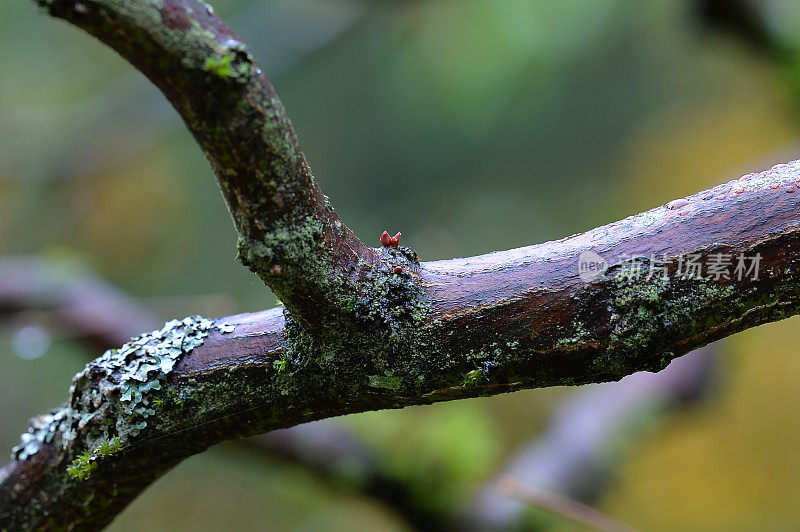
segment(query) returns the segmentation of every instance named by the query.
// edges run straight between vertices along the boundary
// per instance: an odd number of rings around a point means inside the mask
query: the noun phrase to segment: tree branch
[[[525,503],[512,498],[500,488],[502,479],[511,478],[523,485],[540,487],[578,501],[590,504],[611,480],[621,458],[615,448],[621,439],[636,438],[642,416],[661,414],[703,396],[709,385],[717,351],[713,343],[675,361],[662,372],[630,375],[619,382],[590,387],[571,397],[556,412],[547,430],[516,452],[469,506],[469,512],[460,523],[454,508],[431,508],[414,493],[413,479],[401,479],[385,470],[376,453],[334,419],[304,424],[240,440],[246,448],[303,466],[334,485],[382,501],[415,528],[446,530],[457,528],[504,530],[511,528],[524,515]],[[136,300],[83,267],[34,257],[16,257],[0,259],[0,314],[43,310],[53,318],[46,321],[70,336],[78,336],[92,347],[105,349],[121,344],[142,330],[158,325],[154,315]]]
[[[33,455],[18,454],[0,488],[0,514],[6,523],[42,523],[42,515],[63,523],[99,526],[109,521],[140,490],[181,459],[218,442],[322,418],[356,412],[494,394],[530,387],[614,380],[639,369],[659,369],[673,357],[749,327],[793,315],[800,310],[798,193],[786,191],[800,178],[800,163],[793,163],[689,197],[679,209],[663,207],[560,241],[472,258],[421,264],[419,275],[430,310],[425,322],[379,353],[361,351],[365,346],[342,341],[342,350],[331,354],[285,321],[279,309],[218,320],[236,326],[232,333],[210,330],[203,343],[181,354],[172,372],[148,372],[146,383],[158,380],[162,389],[144,391],[140,402],[132,405],[121,399],[125,368],[106,368],[107,361],[98,359],[76,378],[69,404],[69,423],[51,419],[35,423]],[[675,257],[690,253],[761,254],[759,279],[696,279],[677,276],[672,264],[667,279],[621,279],[615,275],[625,263],[620,257],[631,253]],[[96,459],[98,465],[87,480],[70,479],[65,468],[81,453],[111,436],[125,439],[124,453]],[[606,274],[587,284],[578,277],[576,263],[579,252],[589,249],[600,251],[611,263]],[[151,402],[160,404],[157,417],[135,434],[126,433],[126,423],[142,423],[136,412],[151,408]],[[107,389],[102,412],[80,427],[85,415],[96,411],[94,390]],[[386,297],[397,287],[388,283]]]
[[[35,0],[51,14],[80,27],[117,51],[150,79],[176,108],[210,162],[239,234],[239,258],[270,287],[304,324],[319,326],[346,319],[345,304],[360,293],[360,281],[377,257],[342,223],[316,183],[283,106],[270,83],[244,43],[216,15],[209,5],[193,0]]]
[[[303,466],[338,488],[356,492],[386,505],[414,530],[447,531],[455,529],[455,509],[448,507],[434,508],[421,499],[413,479],[407,479],[388,471],[377,452],[365,444],[349,430],[333,420],[325,420],[318,422],[305,424],[256,436],[243,441],[251,443],[261,454],[265,452]]]
[[[93,361],[74,379],[67,405],[33,420],[0,483],[0,522],[12,528],[97,528],[107,523],[141,490],[182,459],[218,442],[342,414],[502,393],[525,388],[615,380],[636,370],[660,370],[674,357],[741,330],[800,312],[800,220],[798,216],[800,162],[782,165],[597,229],[554,242],[466,259],[418,264],[412,250],[389,247],[377,252],[365,247],[340,223],[314,183],[279,101],[242,43],[204,5],[190,0],[40,0],[43,8],[83,28],[115,48],[160,87],[180,113],[210,159],[242,237],[241,252],[246,262],[278,293],[291,312],[272,310],[211,321],[199,317],[171,323]],[[678,268],[687,253],[708,264],[719,254],[761,257],[759,277],[709,279],[682,275]],[[622,276],[631,255],[655,256],[663,263],[665,275]],[[601,254],[609,268],[587,281],[578,276],[578,258],[584,250]]]
[[[159,325],[155,315],[129,295],[82,266],[69,262],[46,260],[36,257],[14,257],[0,259],[0,317],[37,310],[45,311],[49,318],[46,322],[71,337],[78,337],[94,349],[107,349],[122,344],[142,331]],[[430,527],[435,523],[443,523],[452,518],[451,508],[436,512],[423,507],[412,495],[413,486],[383,470],[375,453],[351,432],[333,419],[308,423],[240,440],[244,447],[260,454],[293,462],[306,468],[340,488],[351,489],[355,486],[364,495],[379,500],[416,528]]]

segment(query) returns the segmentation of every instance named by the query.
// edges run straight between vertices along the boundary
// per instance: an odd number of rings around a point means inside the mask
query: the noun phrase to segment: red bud
[[[384,231],[380,237],[380,242],[383,247],[390,247],[392,244],[392,239],[388,232]]]
[[[395,274],[399,274],[402,273],[403,269],[401,266],[398,266],[394,267],[394,272]]]

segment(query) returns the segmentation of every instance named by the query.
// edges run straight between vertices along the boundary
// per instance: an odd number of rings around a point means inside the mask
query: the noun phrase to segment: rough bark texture
[[[279,100],[244,45],[205,5],[191,0],[39,0],[44,9],[83,28],[118,51],[159,86],[183,117],[209,158],[240,234],[240,252],[245,262],[273,288],[286,305],[287,312],[277,309],[214,320],[195,318],[176,321],[90,363],[75,379],[66,405],[34,421],[10,464],[0,472],[0,522],[7,528],[101,528],[151,482],[186,457],[215,443],[331,416],[508,392],[524,388],[616,380],[634,371],[663,369],[672,358],[743,329],[792,315],[800,311],[800,216],[800,163],[785,164],[594,230],[553,242],[466,259],[420,263],[410,248],[368,249],[340,222],[315,184]],[[708,265],[717,254],[760,256],[759,276],[705,278],[680,275],[681,259],[691,253]],[[602,275],[587,281],[578,276],[578,258],[583,251],[598,252],[609,265]],[[646,256],[645,267],[665,266],[657,275],[625,275],[632,255]]]
[[[431,504],[426,487],[385,467],[382,456],[334,418],[307,423],[239,440],[241,447],[260,457],[282,460],[303,467],[335,487],[380,501],[416,530],[509,530],[524,519],[529,505],[509,496],[503,488],[508,478],[523,486],[539,487],[581,502],[592,504],[614,477],[624,459],[617,450],[621,441],[639,440],[642,416],[653,418],[693,404],[703,398],[710,387],[717,355],[714,343],[677,360],[660,373],[639,372],[618,382],[589,387],[571,396],[555,413],[547,428],[514,453],[494,478],[487,481],[468,507]],[[152,310],[101,278],[84,265],[38,257],[13,257],[0,259],[0,323],[16,321],[31,311],[58,335],[78,339],[95,351],[117,347],[142,331],[160,325]]]

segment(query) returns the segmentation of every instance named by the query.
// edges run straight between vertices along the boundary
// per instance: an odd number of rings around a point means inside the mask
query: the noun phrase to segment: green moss
[[[226,54],[219,57],[207,57],[204,64],[203,68],[210,73],[220,77],[232,77],[234,73],[232,62],[234,58],[234,54]]]
[[[235,51],[228,52],[207,57],[203,64],[203,69],[211,74],[220,78],[224,78],[237,79],[241,81],[247,81],[252,69],[250,61],[238,61],[237,52]]]
[[[280,374],[281,374],[287,371],[288,365],[288,361],[289,360],[285,359],[274,360],[273,365],[274,369]]]
[[[478,369],[475,369],[468,372],[464,375],[462,386],[466,387],[470,387],[475,386],[481,382],[487,380],[486,377],[482,371]]]
[[[95,443],[93,450],[89,451],[85,451],[78,455],[67,467],[67,472],[72,479],[83,480],[90,478],[97,468],[101,459],[115,455],[123,450],[122,439],[115,437],[110,440],[101,440]]]
[[[122,439],[115,437],[110,440],[102,440],[96,444],[95,450],[95,454],[102,457],[110,456],[119,452],[123,449]]]
[[[71,478],[79,480],[85,480],[91,477],[92,474],[97,467],[97,463],[95,462],[91,453],[89,452],[84,452],[79,455],[71,462],[67,468],[67,472]]]

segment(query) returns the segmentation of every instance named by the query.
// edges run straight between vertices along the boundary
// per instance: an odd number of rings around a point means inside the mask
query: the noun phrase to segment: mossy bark
[[[365,271],[378,261],[374,253],[343,224],[316,183],[285,110],[277,94],[246,46],[208,5],[194,0],[35,0],[44,10],[87,31],[126,58],[158,87],[177,110],[209,160],[240,236],[238,244],[238,257],[272,289],[299,320],[311,327],[340,326],[350,320],[346,308],[360,294]]]
[[[10,465],[0,471],[0,523],[9,529],[98,528],[110,522],[141,490],[182,459],[221,441],[332,416],[494,394],[526,388],[616,380],[634,371],[662,369],[672,358],[740,330],[800,313],[800,162],[782,165],[610,225],[554,242],[477,257],[420,264],[410,248],[369,249],[340,221],[316,185],[279,99],[245,46],[207,5],[191,0],[37,0],[43,8],[99,37],[146,74],[178,109],[211,163],[240,235],[239,255],[279,296],[287,308],[214,320],[195,318],[171,324],[93,362],[76,377],[66,405],[34,421]],[[760,257],[760,275],[745,278],[680,276],[680,258],[689,254],[704,262],[716,255]],[[606,262],[602,272],[588,280],[578,270],[581,253],[592,251]],[[659,263],[659,276],[620,276],[632,256],[645,256],[648,269]]]

